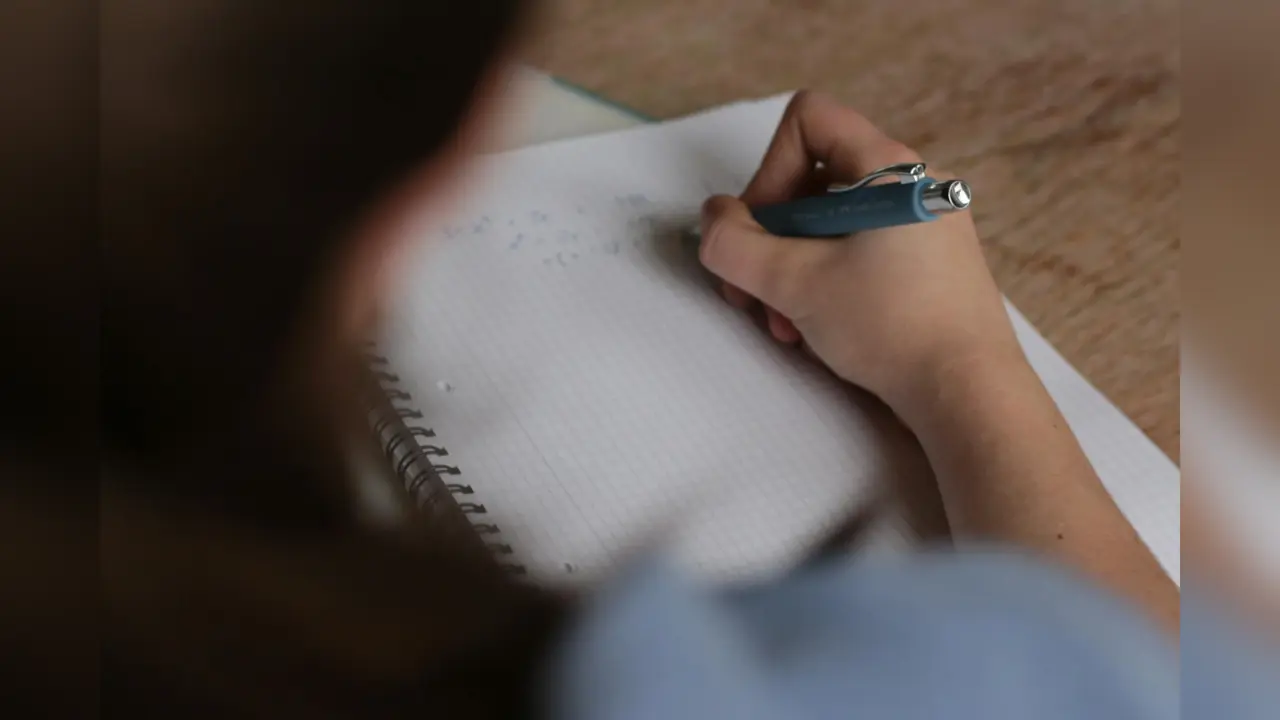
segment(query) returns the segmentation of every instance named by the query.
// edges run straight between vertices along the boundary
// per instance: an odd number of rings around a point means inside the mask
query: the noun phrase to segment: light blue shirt
[[[992,551],[929,554],[828,563],[769,584],[729,590],[702,587],[658,560],[636,567],[600,594],[564,640],[545,682],[547,709],[554,720],[862,718],[985,720],[1059,720],[1085,718],[1173,718],[1179,716],[1179,660],[1176,646],[1128,605],[1061,570],[1012,552]],[[1242,658],[1210,631],[1200,686],[1208,707],[1224,709],[1223,693],[1239,696],[1241,688],[1221,684]],[[1265,699],[1262,694],[1245,700],[1235,712],[1202,716],[1244,718]]]

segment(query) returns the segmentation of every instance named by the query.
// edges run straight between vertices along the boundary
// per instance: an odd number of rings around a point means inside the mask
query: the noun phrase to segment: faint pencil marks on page
[[[544,208],[528,208],[505,215],[490,213],[446,225],[439,231],[443,239],[455,241],[492,241],[506,252],[526,256],[551,270],[567,269],[591,260],[617,257],[648,243],[667,230],[656,216],[657,204],[642,192],[614,196],[602,205],[577,202],[567,206],[563,218]]]

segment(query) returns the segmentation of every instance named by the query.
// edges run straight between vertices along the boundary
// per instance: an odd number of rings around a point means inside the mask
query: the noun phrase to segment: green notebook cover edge
[[[556,75],[551,74],[547,76],[557,85],[585,99],[614,109],[639,121],[647,123],[655,122],[656,118],[649,116],[623,104],[619,103]]]

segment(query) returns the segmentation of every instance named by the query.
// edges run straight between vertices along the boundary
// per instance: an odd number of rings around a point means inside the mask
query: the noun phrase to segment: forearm
[[[996,540],[1043,553],[1088,574],[1107,587],[1139,603],[1165,627],[1177,632],[1180,599],[1176,588],[1106,492],[1059,411],[1028,364],[1018,355],[1005,360],[958,363],[931,375],[899,403],[901,416],[914,429],[935,471],[947,516],[957,543],[969,539]]]

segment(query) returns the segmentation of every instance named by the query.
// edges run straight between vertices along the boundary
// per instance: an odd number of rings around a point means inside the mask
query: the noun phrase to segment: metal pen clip
[[[887,166],[874,171],[853,183],[833,183],[828,186],[827,192],[832,193],[848,192],[862,187],[878,179],[888,177],[897,177],[902,185],[922,181],[925,177],[926,163],[904,163]]]

